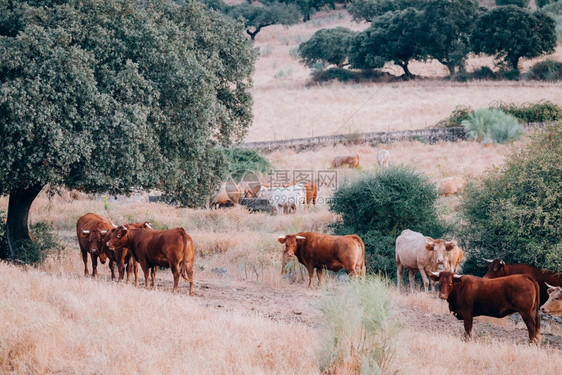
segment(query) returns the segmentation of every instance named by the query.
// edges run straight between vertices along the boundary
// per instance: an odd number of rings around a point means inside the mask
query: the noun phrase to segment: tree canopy
[[[19,2],[0,0],[0,151],[0,195],[9,195],[8,236],[11,257],[16,256],[21,241],[29,238],[27,227],[29,207],[42,188],[63,186],[88,192],[129,192],[132,187],[157,188],[172,194],[184,205],[200,205],[219,184],[226,168],[226,162],[219,146],[227,146],[243,137],[252,120],[250,86],[256,56],[241,26],[194,2],[179,4],[171,1],[153,2],[131,2],[127,0],[64,0]]]
[[[337,27],[330,29],[323,29],[316,31],[309,40],[300,44],[298,48],[298,53],[305,65],[310,67],[319,62],[336,65],[340,67],[347,61],[349,40],[355,33],[355,32],[347,28],[341,27]]]
[[[554,52],[556,45],[555,22],[549,15],[539,11],[535,12],[513,5],[507,5],[494,8],[482,14],[478,19],[471,37],[471,41],[473,52],[495,55],[497,60],[512,69],[518,69],[519,59],[524,58],[533,58],[545,54]]]

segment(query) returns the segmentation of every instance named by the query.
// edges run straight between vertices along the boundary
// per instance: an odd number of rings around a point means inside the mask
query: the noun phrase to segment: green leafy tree
[[[385,62],[392,62],[402,68],[407,78],[412,78],[413,74],[409,70],[408,65],[411,60],[422,60],[426,57],[423,44],[424,32],[420,19],[420,12],[411,7],[405,10],[387,13],[380,17],[376,18],[368,29],[355,35],[350,42],[349,61],[353,68],[362,69],[373,69],[382,67]]]
[[[471,255],[463,269],[468,273],[483,274],[485,270],[485,259],[500,257],[506,262],[531,264],[537,267],[554,270],[562,270],[562,188],[562,122],[558,122],[536,133],[531,141],[509,155],[503,167],[488,171],[480,186],[467,186],[463,198],[461,211],[465,222],[463,238],[466,242]]]
[[[467,56],[471,49],[470,42],[470,34],[476,18],[478,10],[478,5],[476,1],[468,0],[429,0],[425,5],[423,9],[423,13],[421,18],[422,28],[425,32],[425,37],[424,46],[428,57],[435,59],[447,67],[451,76],[458,70],[464,70],[465,63]]]
[[[512,5],[494,8],[482,14],[477,21],[471,39],[472,48],[474,53],[483,53],[496,56],[497,61],[502,63],[514,70],[518,69],[518,63],[521,58],[532,58],[554,52],[556,45],[555,23],[551,17],[542,12],[535,12]]]
[[[355,0],[348,5],[347,8],[348,12],[352,15],[352,19],[357,22],[364,21],[371,22],[376,18],[388,12],[392,12],[406,9],[411,7],[419,9],[423,6],[424,0]]]
[[[498,6],[513,5],[524,8],[528,8],[530,0],[495,0],[495,4]]]
[[[316,31],[309,40],[300,44],[298,48],[298,53],[304,64],[310,67],[319,62],[336,65],[339,67],[343,66],[347,59],[350,37],[356,33],[348,28],[340,27],[329,29],[323,29]]]
[[[219,146],[227,147],[244,136],[251,122],[251,79],[255,55],[242,27],[195,2],[180,4],[168,1],[134,3],[127,0],[72,0],[15,2],[8,0],[0,0],[0,141],[0,195],[9,195],[7,230],[10,257],[18,257],[18,248],[30,239],[27,225],[30,206],[43,187],[63,186],[88,192],[128,193],[132,187],[157,188],[174,195],[183,205],[202,205],[224,176],[227,164]]]
[[[330,6],[335,9],[335,4],[333,0],[262,0],[266,4],[271,3],[279,1],[279,2],[287,4],[292,4],[296,5],[302,14],[303,23],[310,20],[311,15],[325,7]]]
[[[272,167],[268,160],[266,159],[255,150],[238,147],[224,150],[228,165],[228,173],[236,182],[248,172],[264,174],[271,171]]]
[[[405,229],[419,231],[426,235],[438,238],[450,229],[438,217],[435,204],[438,196],[435,186],[423,175],[410,168],[400,166],[382,170],[374,174],[365,174],[357,180],[343,185],[334,193],[333,198],[330,202],[330,210],[341,215],[342,219],[335,227],[335,234],[346,234],[355,233],[362,237],[365,245],[367,267],[374,271],[381,271],[394,278],[396,269],[395,256],[395,241],[398,235]]]
[[[288,4],[277,2],[271,2],[261,6],[254,5],[247,3],[241,3],[233,6],[228,9],[228,16],[235,19],[243,19],[247,33],[254,41],[257,34],[265,27],[278,24],[283,25],[291,25],[299,22],[301,14],[298,8],[295,4]]]

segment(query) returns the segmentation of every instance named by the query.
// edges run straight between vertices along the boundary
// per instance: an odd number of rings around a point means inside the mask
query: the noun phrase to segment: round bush
[[[340,235],[355,233],[362,237],[366,248],[366,263],[369,270],[384,273],[395,279],[395,239],[405,229],[411,229],[436,238],[446,233],[450,229],[439,219],[435,205],[438,195],[435,187],[426,176],[408,167],[399,166],[363,175],[357,180],[345,184],[336,191],[330,204],[330,210],[342,215],[341,221],[335,225],[335,233]]]
[[[272,167],[268,160],[261,156],[257,151],[243,148],[232,148],[226,150],[224,152],[228,162],[228,172],[235,180],[240,178],[248,171],[258,173],[267,173]]]
[[[532,264],[537,267],[554,270],[562,270],[562,174],[560,168],[562,164],[562,122],[558,122],[536,133],[533,138],[523,149],[508,156],[506,164],[500,169],[493,169],[489,171],[480,186],[469,185],[465,189],[461,210],[465,224],[462,229],[463,239],[467,245],[469,256],[463,268],[466,273],[481,275],[485,272],[485,263],[483,259],[500,258],[507,262]]]
[[[555,81],[562,80],[562,62],[551,60],[546,60],[537,63],[532,66],[527,74],[527,79],[550,81]]]
[[[523,132],[518,121],[514,116],[507,114],[501,110],[492,108],[493,109],[479,109],[470,114],[467,120],[462,121],[462,126],[466,129],[468,137],[476,140],[482,143],[506,143],[520,138]]]

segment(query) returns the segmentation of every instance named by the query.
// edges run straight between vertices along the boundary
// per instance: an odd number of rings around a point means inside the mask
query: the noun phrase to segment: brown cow
[[[131,252],[137,262],[141,265],[145,278],[145,287],[148,288],[149,269],[153,272],[152,287],[156,290],[155,277],[155,266],[169,267],[173,273],[174,281],[173,291],[176,292],[180,276],[190,282],[190,297],[194,294],[193,274],[194,254],[194,248],[192,239],[183,228],[178,228],[167,230],[152,230],[143,228],[135,229],[128,229],[122,225],[116,230],[115,238],[111,239],[107,244],[109,248],[114,250],[120,247],[128,248]],[[181,273],[179,268],[181,262]]]
[[[450,310],[458,320],[464,320],[465,338],[471,338],[471,334],[473,322],[473,317],[482,315],[501,318],[516,312],[520,314],[527,327],[530,341],[535,342],[540,340],[540,327],[539,304],[540,293],[538,283],[529,275],[513,275],[496,279],[485,279],[469,275],[459,275],[446,271],[438,273],[431,272],[430,276],[432,280],[439,283],[439,297],[448,301]]]
[[[541,312],[562,317],[562,287],[558,287],[552,286],[547,284],[547,291],[549,295],[549,299],[541,306],[540,310]]]
[[[292,256],[296,256],[299,262],[303,264],[307,269],[309,274],[309,282],[308,287],[312,287],[312,281],[314,270],[316,268],[319,285],[321,285],[323,268],[333,271],[338,271],[344,268],[350,276],[365,276],[365,249],[364,244],[361,238],[355,234],[342,236],[330,235],[313,232],[301,232],[294,235],[279,236],[278,241],[285,245],[282,264],[282,273],[285,273],[285,267],[288,261]]]
[[[461,190],[465,184],[465,180],[463,176],[452,176],[454,177],[449,177],[441,179],[442,180],[437,181],[436,186],[437,190],[440,195],[447,196],[455,194]]]
[[[349,168],[355,168],[359,167],[360,163],[360,159],[358,154],[354,154],[356,155],[350,155],[338,156],[334,158],[331,164],[331,167],[335,169],[336,168],[340,168],[347,164]]]
[[[318,194],[318,187],[317,183],[313,182],[309,182],[304,185],[304,186],[306,190],[306,203],[307,205],[311,204],[316,205],[316,202]]]
[[[445,263],[445,269],[453,273],[457,273],[458,267],[463,258],[463,253],[462,249],[458,246],[456,241],[453,240],[452,243],[455,245],[453,249],[447,253],[446,252]]]
[[[112,280],[115,279],[115,265],[117,265],[119,276],[119,281],[123,280],[125,271],[127,271],[127,276],[126,283],[129,283],[131,273],[134,273],[134,285],[138,286],[138,263],[132,255],[129,249],[121,247],[114,250],[108,248],[106,243],[116,236],[116,228],[114,228],[104,236],[103,243],[109,262],[109,266]],[[128,229],[143,228],[153,229],[148,222],[127,224],[124,226]]]
[[[97,258],[99,257],[102,264],[106,264],[107,256],[104,251],[103,242],[103,236],[111,230],[115,226],[107,219],[94,213],[88,213],[78,219],[76,227],[78,240],[84,265],[84,273],[86,277],[89,274],[87,265],[88,261],[88,253],[90,254],[92,265],[92,277],[97,276]]]
[[[540,302],[542,306],[549,298],[548,289],[545,283],[555,286],[562,286],[562,273],[548,270],[544,270],[527,264],[514,264],[506,263],[500,259],[496,258],[492,260],[485,260],[488,264],[488,272],[482,277],[487,278],[494,278],[517,274],[531,274],[539,284],[540,290]]]

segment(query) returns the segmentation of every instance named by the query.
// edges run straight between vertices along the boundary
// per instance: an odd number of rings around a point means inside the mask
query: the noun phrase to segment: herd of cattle
[[[415,290],[415,274],[420,271],[425,290],[439,282],[439,297],[448,301],[450,311],[460,320],[464,320],[465,336],[471,338],[473,317],[483,315],[500,318],[518,312],[527,326],[530,342],[539,341],[540,323],[539,306],[542,312],[562,316],[562,273],[539,269],[529,265],[504,263],[501,259],[488,260],[488,270],[483,278],[470,275],[460,275],[455,272],[464,255],[457,242],[431,238],[407,229],[396,238],[396,259],[398,287],[400,291],[404,268],[409,270],[410,290]],[[189,295],[194,295],[193,267],[194,263],[194,247],[192,239],[183,228],[164,230],[154,230],[148,222],[115,226],[110,220],[89,212],[77,221],[77,236],[84,264],[84,274],[88,275],[88,253],[92,262],[92,276],[96,276],[97,258],[103,264],[109,259],[111,278],[115,278],[115,263],[119,272],[119,280],[123,280],[126,269],[128,282],[133,271],[137,282],[137,264],[143,270],[146,289],[151,276],[152,288],[156,288],[155,280],[158,267],[169,267],[174,278],[173,292],[177,291],[180,276],[190,282]],[[340,236],[311,232],[294,233],[276,238],[284,247],[282,258],[282,273],[286,272],[286,263],[294,257],[305,266],[309,275],[308,287],[312,287],[314,269],[321,285],[323,270],[339,271],[343,269],[351,276],[364,277],[366,273],[365,262],[365,247],[361,238],[355,234]]]

